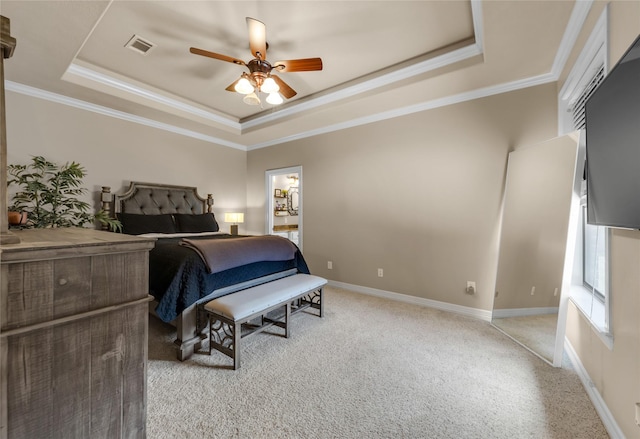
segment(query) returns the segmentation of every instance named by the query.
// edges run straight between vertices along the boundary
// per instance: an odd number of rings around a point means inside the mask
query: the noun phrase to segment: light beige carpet
[[[154,318],[150,320],[148,387],[148,438],[510,438],[604,438],[608,436],[575,372],[569,368],[554,369],[485,322],[440,311],[326,287],[326,315],[323,319],[304,313],[292,318],[292,337],[288,339],[264,333],[244,340],[241,370],[231,371],[229,358],[219,353],[197,355],[183,364],[175,359],[174,334],[172,328]]]

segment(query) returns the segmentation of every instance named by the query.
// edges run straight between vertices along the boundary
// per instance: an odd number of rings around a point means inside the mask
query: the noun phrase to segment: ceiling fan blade
[[[315,71],[322,70],[323,66],[321,58],[305,58],[307,59],[302,59],[279,61],[273,64],[273,68],[280,72],[292,72],[311,71]]]
[[[192,47],[190,49],[191,53],[220,60],[233,63],[240,65],[246,65],[245,62],[239,59],[224,55]]]
[[[266,40],[266,28],[265,24],[258,20],[246,16],[246,20],[249,32],[249,36],[250,50],[255,57],[262,60],[266,60],[267,45]]]
[[[273,78],[279,87],[279,93],[283,95],[285,98],[289,99],[296,95],[298,93],[294,90],[280,78],[278,76],[271,74],[270,77]]]

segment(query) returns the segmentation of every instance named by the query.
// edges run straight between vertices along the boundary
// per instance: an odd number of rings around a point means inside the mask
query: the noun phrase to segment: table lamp
[[[244,221],[244,214],[242,213],[225,213],[225,222],[229,223],[233,223],[230,227],[230,234],[233,235],[238,235],[238,223],[243,223]]]

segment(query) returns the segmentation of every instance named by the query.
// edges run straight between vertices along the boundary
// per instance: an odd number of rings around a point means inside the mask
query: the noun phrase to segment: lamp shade
[[[283,99],[281,95],[277,92],[272,92],[274,93],[270,93],[266,99],[266,102],[273,105],[278,105],[283,103]]]
[[[234,87],[235,91],[241,94],[249,94],[254,92],[254,88],[253,86],[247,78],[243,77],[236,83]]]
[[[225,222],[230,223],[243,223],[244,221],[244,214],[242,213],[225,213]]]
[[[249,93],[251,94],[247,94],[243,99],[243,102],[249,105],[258,105],[260,104],[260,100],[256,94],[254,93]]]
[[[278,85],[273,78],[269,77],[267,77],[264,81],[260,88],[261,91],[265,93],[274,93],[279,91],[279,87]]]

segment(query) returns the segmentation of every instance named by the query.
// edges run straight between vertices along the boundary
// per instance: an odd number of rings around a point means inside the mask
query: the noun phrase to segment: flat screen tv
[[[640,38],[639,36],[585,104],[587,207],[587,223],[595,225],[636,229],[640,229]]]

